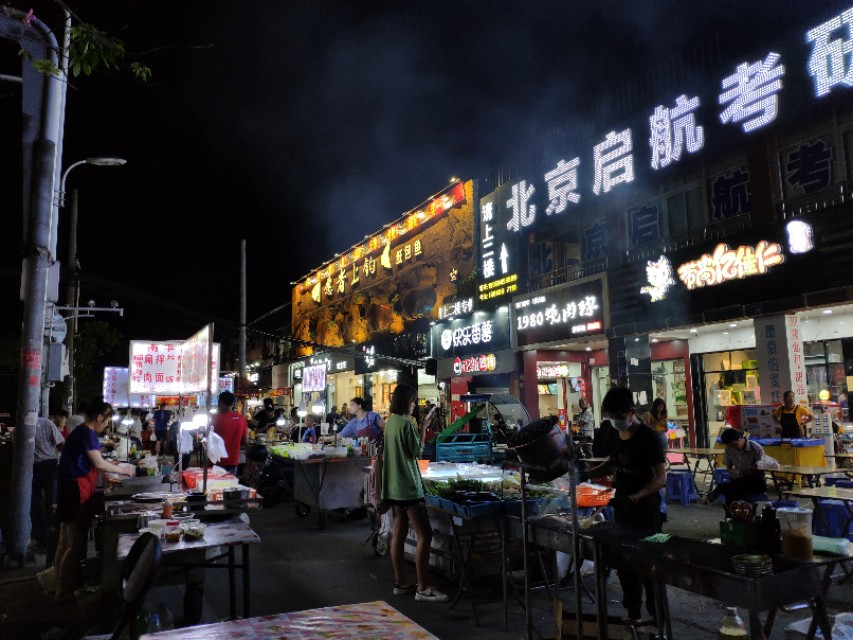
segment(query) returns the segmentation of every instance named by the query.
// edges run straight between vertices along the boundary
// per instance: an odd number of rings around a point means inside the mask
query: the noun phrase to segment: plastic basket
[[[522,510],[522,500],[508,500],[504,502],[504,511],[509,515],[520,517]],[[538,515],[544,506],[545,500],[541,499],[528,499],[526,505],[526,512],[528,516],[533,515]]]
[[[577,499],[577,505],[580,507],[596,507],[609,505],[612,495],[611,491],[583,485],[577,487],[576,493]]]
[[[470,504],[464,505],[456,503],[457,513],[469,517],[482,517],[500,513],[502,508],[502,503],[499,501],[492,501],[475,504]]]

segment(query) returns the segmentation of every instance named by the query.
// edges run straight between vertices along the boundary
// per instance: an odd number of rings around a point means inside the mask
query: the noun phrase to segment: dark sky
[[[116,155],[129,160],[122,168],[79,167],[68,181],[80,194],[79,258],[86,273],[103,280],[97,294],[100,305],[115,296],[138,321],[126,321],[134,339],[148,325],[157,337],[186,337],[210,315],[237,321],[239,238],[248,239],[249,319],[290,300],[290,283],[444,187],[452,176],[481,179],[556,128],[584,127],[585,115],[606,91],[635,79],[711,33],[743,43],[744,55],[765,55],[776,34],[820,23],[853,3],[786,1],[686,1],[662,2],[443,0],[412,2],[322,1],[120,0],[69,2],[79,17],[125,40],[129,61],[140,61],[154,69],[152,81],[141,84],[124,71],[74,79],[68,95],[63,166],[89,156]],[[19,274],[20,186],[5,180],[3,215],[11,230],[3,239],[4,292]],[[14,165],[18,149],[8,127],[2,138],[3,167]],[[3,114],[15,114],[15,91],[0,86]],[[20,8],[35,7],[37,16],[53,20],[49,3],[10,3]],[[172,304],[198,311],[200,317],[190,319]],[[109,281],[124,287],[111,295]],[[65,239],[61,235],[59,255],[64,256]],[[135,292],[162,298],[167,305]]]

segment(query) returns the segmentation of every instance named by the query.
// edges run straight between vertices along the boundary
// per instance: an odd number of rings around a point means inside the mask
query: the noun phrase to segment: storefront
[[[627,371],[629,385],[647,401],[660,396],[667,401],[670,418],[686,424],[691,443],[702,446],[712,441],[726,422],[726,409],[732,406],[758,404],[772,405],[781,402],[783,391],[793,390],[796,401],[814,405],[846,402],[847,376],[851,369],[853,318],[849,305],[828,305],[833,298],[845,302],[848,295],[841,282],[850,268],[826,269],[828,256],[838,253],[831,215],[773,224],[729,237],[726,242],[693,247],[612,271],[614,320],[613,342],[622,347],[622,353],[629,354],[632,343],[649,344],[649,371],[631,370],[624,361],[615,363]]]
[[[459,400],[460,396],[467,393],[509,394],[517,388],[514,354],[510,346],[509,308],[505,305],[494,310],[477,311],[456,317],[446,318],[431,327],[431,354],[436,360],[436,380],[450,390],[450,421],[464,414],[464,406]]]
[[[521,353],[523,377],[522,401],[534,419],[549,415],[564,415],[568,421],[579,411],[578,402],[582,396],[590,402],[597,416],[601,398],[606,390],[609,371],[607,364],[605,333],[609,325],[607,303],[607,276],[600,275],[515,297],[512,302],[514,342]]]

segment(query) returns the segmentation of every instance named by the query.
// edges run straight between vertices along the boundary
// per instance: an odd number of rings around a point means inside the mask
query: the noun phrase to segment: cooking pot
[[[231,487],[223,489],[223,497],[226,508],[240,508],[246,505],[246,500],[248,497],[248,489],[240,487]]]
[[[557,423],[553,423],[550,419],[541,419],[530,423],[513,436],[508,443],[508,447],[514,449],[521,463],[539,468],[529,470],[528,474],[531,482],[548,482],[566,473],[569,467],[567,438]]]

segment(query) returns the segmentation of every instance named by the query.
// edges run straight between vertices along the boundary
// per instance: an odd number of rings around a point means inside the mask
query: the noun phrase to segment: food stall
[[[763,447],[766,453],[784,465],[811,466],[825,466],[825,439],[821,433],[821,437],[786,439],[780,438],[781,428],[773,419],[774,405],[732,405],[726,410],[726,420],[729,425],[742,430]],[[716,446],[723,447],[718,442]]]
[[[318,527],[324,530],[326,526],[327,512],[334,509],[355,509],[363,507],[363,469],[371,464],[371,457],[360,452],[356,455],[350,446],[326,446],[303,443],[278,444],[270,448],[273,459],[285,468],[285,472],[293,475],[293,497],[297,500],[296,513],[301,517],[307,517],[312,510],[316,510]]]

